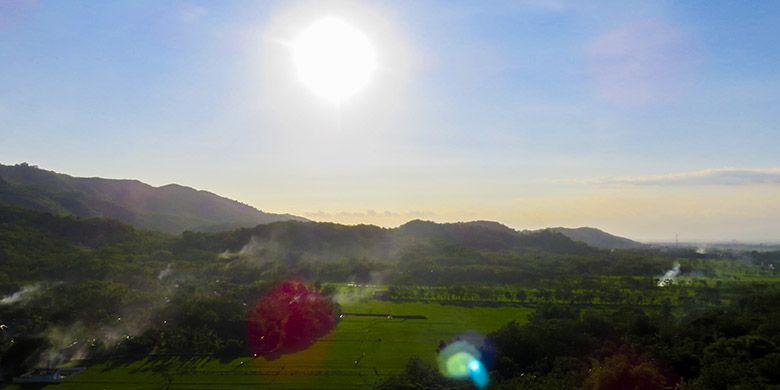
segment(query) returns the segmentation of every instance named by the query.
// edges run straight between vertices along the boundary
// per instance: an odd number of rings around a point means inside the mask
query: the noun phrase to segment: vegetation
[[[672,388],[683,385],[690,389],[775,388],[780,385],[780,378],[776,369],[780,360],[780,333],[777,328],[780,318],[780,288],[775,287],[748,292],[733,304],[693,315],[671,316],[665,310],[651,311],[635,307],[624,307],[608,310],[578,309],[568,306],[541,306],[526,324],[511,322],[488,336],[492,350],[483,351],[483,355],[493,357],[494,388],[522,388],[649,389]],[[411,361],[405,371],[387,382],[386,387],[401,388],[430,387],[433,379],[437,386],[446,387],[447,381],[431,366],[425,367],[418,361]]]
[[[178,236],[142,231],[112,220],[63,217],[0,206],[0,350],[0,367],[6,380],[36,366],[53,366],[75,361],[93,367],[71,380],[74,386],[98,386],[121,377],[131,388],[144,383],[150,388],[191,379],[202,387],[229,388],[232,382],[297,387],[317,386],[338,388],[380,385],[390,388],[453,387],[468,385],[443,379],[433,364],[438,347],[468,330],[487,335],[492,344],[491,378],[495,387],[602,389],[683,384],[689,388],[757,388],[779,385],[772,368],[778,366],[778,278],[773,267],[780,259],[779,252],[743,252],[652,249],[599,250],[550,231],[520,233],[486,222],[440,225],[416,220],[397,229],[317,223],[282,222],[218,233],[186,232]],[[272,328],[280,338],[257,344],[253,329],[267,335]],[[659,278],[676,263],[680,274],[659,286]],[[311,325],[312,338],[296,337],[297,323]],[[305,297],[316,306],[296,307],[291,303]],[[286,373],[285,380],[256,373]],[[290,286],[289,279],[307,282]]]

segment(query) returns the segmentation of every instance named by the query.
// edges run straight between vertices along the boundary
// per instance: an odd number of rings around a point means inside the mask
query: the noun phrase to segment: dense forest
[[[266,341],[260,346],[247,344],[247,320],[258,329],[279,326],[257,317],[257,312],[299,317],[304,324],[318,323],[315,334],[323,335],[338,321],[334,282],[385,286],[373,298],[397,301],[434,301],[450,305],[529,305],[538,309],[528,324],[509,323],[489,335],[492,376],[498,379],[496,387],[612,389],[615,382],[650,383],[649,388],[683,382],[695,388],[750,388],[780,384],[772,368],[780,366],[778,290],[769,283],[780,260],[780,253],[711,253],[705,256],[691,249],[596,249],[549,230],[521,234],[483,223],[443,224],[415,221],[396,229],[289,221],[218,233],[185,232],[180,235],[143,231],[112,220],[65,217],[8,207],[0,207],[0,316],[0,365],[6,379],[34,367],[58,365],[72,359],[112,360],[186,354],[230,357],[251,353],[283,353],[307,347],[311,340],[293,339]],[[384,384],[389,388],[448,388],[459,385],[442,379],[427,362],[413,359],[405,372]],[[695,278],[659,288],[659,276],[678,263],[680,275],[721,276],[725,268],[730,276],[711,282]],[[317,304],[317,309],[286,307],[282,313],[270,295],[290,303],[303,296]]]
[[[767,389],[780,387],[780,303],[780,289],[776,286],[745,293],[731,304],[692,314],[673,315],[670,307],[650,313],[636,307],[625,306],[612,310],[584,310],[563,306],[540,306],[528,323],[523,325],[512,322],[490,334],[482,353],[492,364],[495,389],[566,389],[573,388],[596,389],[654,389],[675,388],[698,389]],[[444,379],[433,365],[420,359],[412,359],[404,372],[386,382],[382,388],[395,389],[438,389],[471,388],[471,385]]]

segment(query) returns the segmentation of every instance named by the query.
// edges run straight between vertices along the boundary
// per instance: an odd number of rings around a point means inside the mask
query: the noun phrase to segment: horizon
[[[651,245],[677,245],[690,246],[723,245],[733,244],[740,245],[762,245],[771,246],[780,245],[780,240],[749,241],[733,239],[705,240],[688,237],[683,241],[667,239],[646,240],[641,238],[627,236],[618,232],[608,231],[597,226],[588,225],[574,226],[549,226],[527,227],[514,226],[499,220],[473,219],[469,220],[434,220],[421,217],[406,220],[397,224],[387,225],[382,225],[362,222],[352,223],[327,220],[317,220],[306,217],[312,222],[319,223],[334,223],[349,226],[367,225],[393,229],[400,227],[410,222],[416,221],[431,222],[439,224],[482,222],[495,222],[519,232],[561,228],[568,229],[574,229],[591,228],[621,238],[626,238],[636,242]],[[229,198],[211,190],[195,188],[181,183],[169,183],[158,185],[148,183],[138,178],[108,178],[93,176],[79,176],[57,171],[26,162],[12,163],[0,162],[0,165],[19,165],[26,164],[31,167],[77,178],[96,178],[103,179],[137,181],[155,188],[159,188],[172,185],[176,185],[192,189],[196,191],[205,191],[226,199],[244,204],[263,212],[278,214],[288,214],[301,217],[305,216],[292,214],[281,211],[263,209],[254,205],[246,203],[239,199]],[[377,213],[373,210],[367,210],[366,214]]]
[[[27,163],[77,177],[132,178],[154,186],[178,184],[215,193],[266,211],[352,225],[362,223],[388,227],[416,219],[444,222],[491,220],[519,230],[562,226],[591,227],[642,242],[673,242],[675,234],[690,242],[780,243],[780,163],[777,159],[780,113],[774,108],[780,92],[780,3],[761,4],[644,2],[583,4],[552,0],[489,3],[478,6],[464,2],[399,4],[339,2],[210,2],[46,3],[21,0],[0,4],[0,57],[13,60],[0,62],[0,153],[5,164]],[[294,73],[301,65],[293,52],[299,36],[324,18],[336,18],[349,27],[338,29],[371,46],[361,55],[377,64],[347,90],[313,91]]]

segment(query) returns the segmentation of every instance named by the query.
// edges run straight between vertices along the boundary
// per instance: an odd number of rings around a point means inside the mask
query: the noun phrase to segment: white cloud
[[[771,168],[715,168],[696,171],[658,175],[618,177],[604,177],[579,180],[561,180],[556,182],[563,182],[583,184],[606,185],[660,186],[720,185],[731,186],[766,184],[780,184],[780,166]]]

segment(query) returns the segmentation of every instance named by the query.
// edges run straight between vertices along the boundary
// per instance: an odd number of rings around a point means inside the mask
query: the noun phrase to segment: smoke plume
[[[4,297],[0,300],[0,304],[7,305],[16,303],[21,302],[27,299],[35,292],[41,287],[37,284],[25,286],[18,291],[10,295]]]
[[[680,273],[680,264],[677,262],[675,262],[673,268],[669,270],[663,275],[659,278],[657,285],[660,287],[668,286],[674,283],[675,279]]]
[[[171,264],[169,263],[166,268],[160,271],[157,278],[159,279],[157,280],[162,280],[169,276],[172,272]]]

